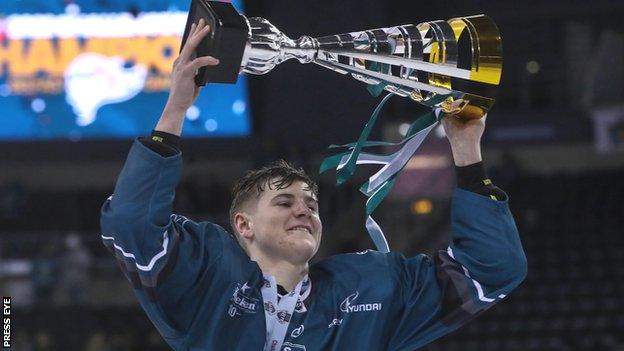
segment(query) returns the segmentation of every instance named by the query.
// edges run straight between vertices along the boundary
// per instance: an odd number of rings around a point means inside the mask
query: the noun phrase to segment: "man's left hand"
[[[454,161],[456,166],[465,166],[482,161],[480,146],[480,141],[485,128],[485,117],[479,119],[465,120],[460,119],[453,115],[447,115],[442,118],[442,123],[448,139],[450,143],[453,154]]]

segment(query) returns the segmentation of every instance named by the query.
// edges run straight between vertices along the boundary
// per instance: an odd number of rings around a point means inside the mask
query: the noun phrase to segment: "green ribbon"
[[[339,185],[343,183],[352,176],[355,170],[358,156],[364,144],[368,138],[377,119],[381,110],[386,103],[392,96],[392,94],[387,94],[382,100],[378,106],[377,106],[368,122],[366,124],[356,144],[351,152],[347,161],[343,167],[337,170],[337,184]]]
[[[366,228],[377,249],[382,252],[389,252],[389,247],[382,230],[372,217],[374,211],[389,193],[394,185],[398,176],[420,144],[442,116],[437,106],[451,96],[438,94],[419,103],[432,109],[430,111],[418,117],[410,126],[403,140],[398,143],[394,143],[379,141],[367,141],[382,109],[393,94],[392,93],[385,96],[374,110],[356,142],[342,145],[330,145],[329,149],[347,148],[347,150],[325,158],[320,166],[319,174],[331,169],[336,169],[336,185],[342,184],[353,175],[359,159],[366,163],[376,163],[385,164],[385,167],[373,176],[358,189],[368,198],[366,205]],[[362,152],[363,148],[379,146],[402,146],[398,151],[385,155]],[[386,64],[379,64],[375,62],[366,62],[366,68],[372,70],[380,72],[390,70],[390,66]],[[370,85],[366,88],[374,96],[379,96],[387,84],[383,83],[375,85]],[[371,181],[374,177],[377,184],[374,188],[369,189]],[[426,134],[419,133],[424,130]],[[413,140],[416,136],[420,139]]]
[[[390,65],[386,64],[379,63],[374,61],[366,61],[365,66],[366,69],[372,71],[382,73],[390,73]],[[387,84],[383,82],[379,82],[381,83],[375,85],[371,84],[368,85],[367,88],[368,91],[372,96],[377,97],[383,92]]]
[[[362,144],[362,148],[379,146],[394,147],[403,145],[406,143],[420,131],[436,122],[436,118],[435,113],[432,111],[425,114],[418,118],[409,128],[405,138],[401,142],[395,143],[379,141],[367,141]],[[325,158],[322,162],[319,169],[319,175],[330,169],[336,169],[344,157],[351,154],[353,149],[357,146],[357,143],[350,143],[342,145],[337,145],[333,144],[328,147],[329,149],[342,148],[349,148],[349,151],[344,151],[334,155]],[[359,153],[358,156],[362,154],[363,153]]]
[[[370,216],[374,210],[375,210],[385,197],[390,191],[395,184],[396,178],[397,173],[379,187],[370,195],[368,200],[366,204],[366,216]],[[368,187],[368,181],[359,190],[365,194],[366,194],[366,187]]]

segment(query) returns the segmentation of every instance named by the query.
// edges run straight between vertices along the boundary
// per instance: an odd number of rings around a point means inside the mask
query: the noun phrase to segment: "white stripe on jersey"
[[[466,276],[471,279],[474,284],[477,291],[478,296],[479,300],[483,301],[484,302],[490,303],[495,301],[495,299],[485,297],[485,295],[482,287],[480,283],[471,277],[469,272],[466,267],[465,267],[455,259],[452,248],[448,246],[447,251],[450,257],[454,259],[462,268]],[[502,298],[506,296],[502,294],[498,296],[500,297],[498,298]]]
[[[168,235],[168,231],[164,231],[163,238],[162,250],[155,255],[150,261],[148,265],[140,265],[137,261],[136,263],[136,258],[134,254],[126,252],[123,248],[114,243],[113,244],[114,248],[121,252],[124,257],[130,258],[134,260],[136,266],[139,270],[147,272],[152,270],[157,260],[166,255],[167,251],[167,248],[169,240]],[[115,237],[109,237],[101,235],[102,239],[115,241]]]

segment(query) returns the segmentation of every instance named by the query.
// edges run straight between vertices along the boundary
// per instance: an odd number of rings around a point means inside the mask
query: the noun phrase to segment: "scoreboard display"
[[[0,140],[15,141],[62,139],[70,140],[128,138],[148,134],[155,124],[166,101],[172,65],[178,54],[190,0],[153,1],[89,0],[85,1],[15,0],[3,0],[0,4],[0,122]],[[250,135],[250,121],[245,77],[241,75],[236,85],[208,84],[194,105],[187,111],[184,129],[184,137],[244,137]],[[233,5],[241,12],[241,4],[234,0]]]

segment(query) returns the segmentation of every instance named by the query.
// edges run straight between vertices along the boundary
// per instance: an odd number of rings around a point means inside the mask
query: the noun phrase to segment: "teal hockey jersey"
[[[375,251],[335,255],[310,266],[309,286],[299,298],[287,330],[281,351],[344,350],[414,350],[454,330],[502,299],[525,278],[527,270],[526,260],[514,221],[506,201],[497,201],[457,188],[453,193],[451,217],[453,236],[450,246],[431,257],[424,255],[407,258],[398,253],[382,253]],[[267,335],[264,304],[261,289],[264,282],[263,273],[255,262],[251,261],[232,236],[219,226],[208,222],[199,223],[171,213],[175,188],[180,179],[182,160],[181,153],[164,158],[135,140],[112,195],[103,205],[101,218],[102,240],[118,260],[142,307],[164,339],[174,350],[264,350]]]

